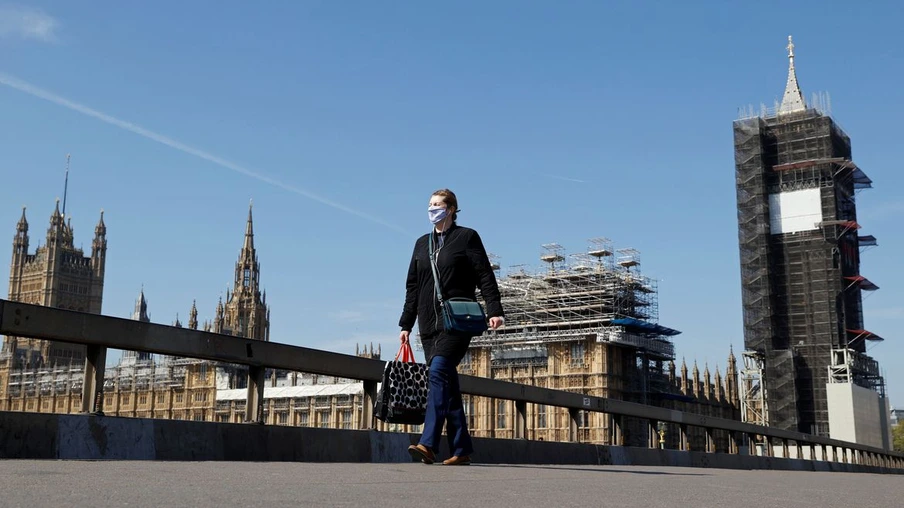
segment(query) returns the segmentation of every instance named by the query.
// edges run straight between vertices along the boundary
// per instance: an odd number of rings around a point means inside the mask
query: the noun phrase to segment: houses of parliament
[[[248,372],[243,366],[138,352],[124,351],[117,364],[106,367],[102,411],[106,416],[175,419],[225,423],[244,423]],[[49,220],[45,241],[30,253],[30,225],[24,208],[14,231],[8,300],[98,314],[102,313],[107,245],[107,231],[102,210],[96,226],[89,256],[75,245],[75,233],[58,200]],[[0,411],[75,413],[80,411],[85,357],[84,346],[18,337],[5,337],[0,355]],[[489,346],[473,346],[459,369],[463,373],[612,398],[625,398],[626,384],[619,374],[630,360],[622,345],[589,340],[576,360],[573,351],[550,351],[544,365],[519,367],[494,363]],[[270,369],[264,393],[264,420],[267,424],[332,428],[360,428],[364,390],[361,381]],[[254,242],[252,210],[250,206],[233,278],[233,288],[218,302],[212,322],[198,323],[198,310],[194,301],[188,313],[187,328],[266,341],[270,341],[270,313],[265,293],[260,290],[261,268]],[[684,364],[679,375],[673,362],[669,362],[666,384],[669,396],[650,403],[716,417],[740,419],[740,408],[735,357],[729,354],[724,377],[716,367],[714,381],[707,365],[701,378],[696,362],[691,376]],[[469,427],[474,437],[512,437],[515,411],[513,402],[465,396]],[[566,440],[571,422],[567,410],[528,405],[528,439]],[[580,424],[581,441],[608,445],[608,419],[588,413]],[[132,318],[149,323],[148,302],[143,288],[139,291]],[[378,430],[418,432],[419,428],[376,423]],[[358,356],[380,359],[381,352],[372,346],[357,349]],[[692,446],[704,436],[691,436]],[[183,327],[178,317],[172,326]]]

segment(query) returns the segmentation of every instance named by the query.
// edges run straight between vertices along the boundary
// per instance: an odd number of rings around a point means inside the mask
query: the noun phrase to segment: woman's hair
[[[435,191],[431,196],[438,196],[442,198],[444,203],[448,206],[452,206],[456,210],[452,217],[453,222],[457,220],[457,214],[459,210],[456,195],[450,190],[445,188]]]

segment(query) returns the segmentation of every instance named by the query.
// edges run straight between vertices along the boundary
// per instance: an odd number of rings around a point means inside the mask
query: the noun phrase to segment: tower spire
[[[132,319],[142,322],[150,322],[150,319],[147,313],[147,301],[144,294],[143,289],[143,284],[142,284],[139,296],[136,300],[135,308],[133,314]]]
[[[195,299],[193,302],[190,312],[188,325],[190,329],[197,330],[198,328],[198,313]]]
[[[797,79],[794,62],[794,46],[791,34],[788,37],[788,48],[789,68],[788,77],[784,94],[778,113],[783,114],[806,110],[806,104],[799,86]]]
[[[106,232],[106,228],[104,220],[104,210],[101,208],[99,220],[96,226],[95,231],[96,236],[105,236]]]
[[[29,240],[28,235],[29,226],[26,217],[26,207],[23,205],[21,218],[19,220],[16,227],[16,233],[13,244],[13,263],[23,263],[27,256]]]
[[[254,244],[253,221],[252,208],[254,203],[249,203],[249,208],[243,245],[236,267],[234,293],[246,293],[254,295],[257,299],[259,292],[259,265]]]
[[[17,232],[28,232],[28,223],[26,217],[26,206],[22,205],[22,214],[17,224]]]
[[[252,199],[249,203],[249,208],[244,242],[243,249],[249,251],[253,251],[254,247],[253,240],[253,219],[252,215],[253,201]]]

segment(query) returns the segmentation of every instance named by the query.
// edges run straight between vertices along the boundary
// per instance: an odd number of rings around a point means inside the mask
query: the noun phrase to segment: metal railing
[[[385,365],[384,361],[278,343],[267,342],[151,323],[0,300],[0,334],[87,345],[81,413],[94,414],[102,410],[106,348],[146,352],[245,365],[249,366],[246,422],[263,423],[264,370],[270,368],[363,380],[364,397],[360,428],[372,428],[374,400]],[[789,457],[791,442],[797,447],[797,458],[803,458],[803,447],[809,448],[811,460],[815,460],[815,450],[820,447],[822,460],[904,470],[904,454],[854,443],[653,406],[472,376],[460,376],[461,392],[471,395],[515,401],[513,438],[524,439],[528,432],[527,403],[566,408],[570,415],[569,439],[578,442],[582,410],[603,413],[610,416],[610,442],[617,446],[624,446],[625,417],[647,421],[650,448],[660,448],[658,423],[676,424],[680,432],[679,450],[689,451],[689,428],[696,427],[705,430],[705,452],[716,453],[715,431],[725,431],[729,437],[729,453],[739,454],[746,441],[750,453],[773,457],[779,445],[782,449],[782,457]]]

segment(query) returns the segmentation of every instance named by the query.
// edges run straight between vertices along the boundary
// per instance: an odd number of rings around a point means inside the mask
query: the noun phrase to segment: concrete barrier
[[[78,415],[64,415],[16,412],[0,412],[0,459],[144,460],[197,461],[269,461],[397,463],[410,461],[406,448],[417,441],[418,435],[385,432],[310,428]],[[810,460],[639,448],[524,440],[475,438],[474,462],[500,464],[675,466],[728,469],[757,469],[887,473],[904,474],[904,470]],[[441,455],[447,453],[445,439]]]

